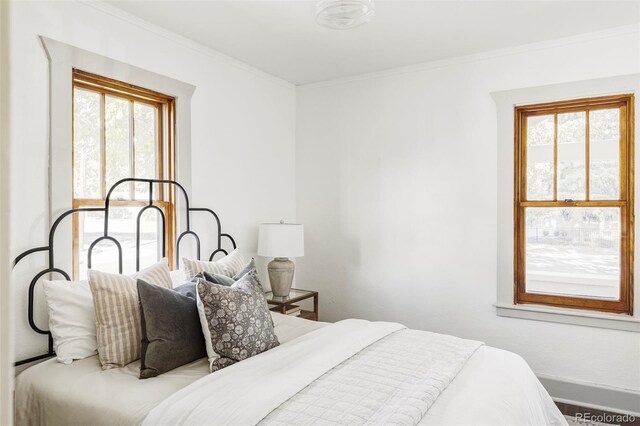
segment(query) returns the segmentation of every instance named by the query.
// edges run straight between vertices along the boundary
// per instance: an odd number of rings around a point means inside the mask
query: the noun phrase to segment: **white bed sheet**
[[[97,356],[63,365],[52,359],[30,368],[19,375],[16,381],[16,425],[125,425],[140,424],[151,409],[167,397],[207,374],[208,368],[205,358],[179,368],[155,378],[138,380],[139,360],[123,368],[102,371]],[[424,417],[421,424],[439,425],[521,425],[567,424],[545,390],[522,358],[510,352],[484,346],[477,350],[454,380],[442,393]],[[276,332],[282,344],[327,324],[274,314]]]
[[[55,359],[51,359],[29,368],[16,377],[16,400],[15,417],[17,425],[128,425],[141,424],[149,411],[167,397],[198,379],[207,375],[209,371],[207,359],[203,358],[156,377],[143,380],[138,379],[140,364],[140,360],[121,368],[102,370],[98,357],[94,356],[81,360],[75,361],[70,365],[61,364]],[[322,327],[328,324],[273,313],[275,332],[282,344]]]

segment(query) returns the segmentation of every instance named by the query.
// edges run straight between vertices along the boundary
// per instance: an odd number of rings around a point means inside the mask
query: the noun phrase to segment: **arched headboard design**
[[[154,202],[154,193],[157,185],[171,185],[175,190],[176,197],[180,196],[185,210],[184,230],[180,234],[176,232],[175,253],[176,264],[179,264],[180,254],[180,245],[184,237],[191,236],[195,240],[197,258],[201,259],[201,244],[200,237],[192,228],[191,213],[203,213],[212,217],[216,226],[215,239],[216,247],[208,257],[211,261],[217,253],[229,254],[223,247],[223,240],[228,240],[233,248],[237,247],[234,239],[228,234],[222,232],[219,217],[214,211],[208,208],[191,207],[187,191],[177,181],[169,180],[134,178],[126,178],[118,181],[109,189],[102,207],[84,207],[67,210],[58,216],[50,228],[47,245],[33,248],[25,251],[16,257],[12,266],[14,267],[23,259],[35,253],[42,252],[47,252],[48,258],[47,267],[34,275],[29,285],[28,304],[28,321],[30,326],[36,333],[48,336],[48,353],[17,361],[16,366],[47,358],[55,355],[52,336],[49,330],[43,330],[34,321],[34,302],[35,286],[40,279],[47,274],[58,274],[71,281],[70,275],[63,269],[56,266],[54,250],[55,235],[58,228],[65,219],[72,217],[74,213],[91,212],[104,212],[104,224],[103,233],[90,243],[87,255],[87,266],[91,268],[93,250],[97,244],[103,241],[110,241],[117,247],[119,272],[122,273],[123,263],[122,247],[119,241],[109,233],[109,214],[112,195],[116,187],[128,183],[144,183],[149,185],[149,195],[148,200],[138,213],[136,220],[136,271],[140,270],[140,225],[142,214],[148,210],[154,210],[159,213],[162,224],[162,255],[165,256],[166,226],[166,219],[162,210]]]

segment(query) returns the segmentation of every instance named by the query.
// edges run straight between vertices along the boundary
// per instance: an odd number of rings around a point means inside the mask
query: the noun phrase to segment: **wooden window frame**
[[[175,98],[161,93],[77,69],[73,69],[72,76],[72,185],[75,186],[74,169],[74,124],[75,88],[101,94],[101,107],[102,123],[105,123],[105,101],[107,95],[129,100],[132,118],[134,102],[138,102],[153,106],[158,109],[157,122],[158,145],[157,150],[157,179],[175,180]],[[165,234],[164,246],[170,269],[175,267],[174,244],[176,237],[176,222],[175,189],[173,185],[168,185],[167,190],[160,183],[157,193],[160,197],[152,203],[162,209],[165,215]],[[72,188],[72,208],[89,207],[103,207],[108,189],[106,185],[106,162],[105,125],[101,127],[101,199],[84,199],[75,197],[75,187]],[[72,271],[74,280],[79,278],[79,244],[80,222],[79,214],[74,214],[72,219],[73,237],[73,260]],[[110,206],[145,207],[149,201],[133,200],[135,184],[131,182],[130,191],[131,200],[110,200]],[[130,155],[131,172],[135,177],[135,149]],[[129,145],[131,151],[135,134],[134,125],[131,121],[130,141]]]
[[[514,230],[514,304],[539,304],[560,307],[592,310],[633,315],[633,305],[634,213],[634,96],[629,94],[588,98],[515,107]],[[621,224],[620,235],[620,300],[612,300],[534,293],[527,293],[525,283],[526,268],[525,211],[526,207],[619,207]],[[620,192],[618,200],[589,200],[589,111],[615,107],[620,108]],[[586,185],[584,201],[557,201],[557,118],[559,113],[572,112],[586,111],[585,164]],[[526,118],[532,116],[553,114],[556,122],[554,133],[554,154],[553,201],[527,201],[526,195]]]

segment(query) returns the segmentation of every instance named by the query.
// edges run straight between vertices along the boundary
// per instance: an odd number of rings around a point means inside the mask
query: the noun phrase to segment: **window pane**
[[[558,114],[558,159],[557,200],[569,199],[576,200],[582,200],[586,199],[585,143],[586,127],[586,113],[582,111],[580,112],[564,113]]]
[[[79,251],[78,255],[79,265],[79,279],[83,280],[87,278],[88,258],[88,249],[92,242],[103,235],[104,228],[104,224],[103,220],[104,214],[100,212],[86,212],[78,214],[79,226],[78,243]],[[117,260],[117,252],[112,242],[104,241],[106,242],[97,244],[94,248],[92,256],[92,268],[108,272],[118,273]]]
[[[109,221],[110,232],[121,244],[123,251],[123,274],[130,274],[135,272],[136,247],[136,222],[137,216],[141,208],[135,207],[120,207],[113,210],[110,214],[110,223]],[[155,263],[160,258],[161,250],[160,244],[162,240],[161,233],[158,227],[162,220],[158,219],[159,214],[154,211],[146,210],[141,219],[140,232],[140,267],[142,269]]]
[[[527,208],[525,212],[526,222],[525,240],[526,268],[526,292],[618,300],[620,280],[620,208]]]
[[[124,99],[108,96],[106,96],[105,115],[106,126],[105,130],[106,148],[106,182],[107,190],[116,182],[120,179],[130,177],[130,151],[129,147],[130,127],[130,102]],[[117,187],[112,195],[112,199],[130,199],[130,185],[124,184]]]
[[[124,207],[114,206],[110,209],[109,230],[109,235],[118,240],[122,247],[123,253],[123,274],[130,274],[135,272],[136,246],[136,220],[140,207]],[[161,257],[162,232],[160,215],[156,211],[148,210],[142,216],[140,230],[140,268],[142,269],[155,263]],[[88,212],[80,215],[79,252],[79,265],[80,279],[86,279],[88,249],[91,243],[104,234],[103,213]],[[92,253],[92,268],[103,271],[118,273],[118,252],[114,243],[110,241],[105,241],[96,245]]]
[[[590,200],[618,200],[620,195],[620,170],[619,165],[620,155],[619,151],[620,145],[620,110],[616,108],[590,111],[589,123],[590,133]]]
[[[134,137],[135,159],[135,169],[136,177],[143,178],[157,178],[157,164],[156,153],[158,148],[156,127],[156,113],[157,109],[153,106],[137,102],[134,105]],[[136,199],[148,199],[148,185],[140,183],[136,184]],[[154,198],[158,199],[157,194]]]
[[[526,141],[526,159],[527,163],[526,168],[527,177],[526,178],[527,200],[553,200],[553,152],[554,122],[553,115],[542,115],[540,116],[531,116],[527,118]]]
[[[74,177],[74,197],[79,198],[101,198],[101,163],[100,159],[101,129],[101,94],[90,91],[74,89],[74,120],[73,151],[74,167],[73,171]]]

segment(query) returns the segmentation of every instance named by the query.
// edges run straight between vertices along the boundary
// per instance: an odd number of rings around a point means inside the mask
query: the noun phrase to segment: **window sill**
[[[496,303],[495,305],[497,316],[559,323],[618,330],[640,333],[640,318],[632,317],[620,314],[612,314],[592,312],[571,309],[544,307],[529,305],[517,305]]]

